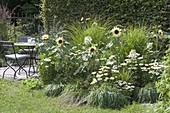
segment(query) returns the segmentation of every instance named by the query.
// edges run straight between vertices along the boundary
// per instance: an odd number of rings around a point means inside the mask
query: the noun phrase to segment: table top
[[[34,43],[14,43],[14,46],[18,46],[29,47],[35,47],[37,45]]]

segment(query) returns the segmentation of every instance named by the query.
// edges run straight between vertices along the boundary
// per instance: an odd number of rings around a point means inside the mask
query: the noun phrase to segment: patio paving
[[[5,74],[4,79],[14,79],[14,71],[12,69],[8,69]],[[28,79],[26,77],[26,73],[22,70],[21,70],[19,75],[18,71],[15,79],[17,80],[19,80]],[[0,67],[0,78],[2,78],[4,70],[7,68],[5,67]],[[33,73],[33,69],[31,67],[31,73],[30,74],[31,76],[29,78],[38,76],[38,72],[37,71],[34,75]],[[28,73],[29,68],[30,67],[26,66],[24,68],[27,72]],[[19,69],[16,67],[14,67],[14,69]]]

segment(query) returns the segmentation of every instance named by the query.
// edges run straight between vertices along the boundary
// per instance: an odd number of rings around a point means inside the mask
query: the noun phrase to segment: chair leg
[[[25,63],[27,59],[25,59],[23,63],[20,65],[17,60],[17,63],[19,67],[16,71],[16,73],[14,75],[15,78],[17,71],[21,72],[19,71],[21,70],[25,71],[26,75],[26,78],[28,78],[27,71],[24,69]]]
[[[35,71],[34,60],[36,64],[35,58],[32,59],[33,72],[35,75],[35,72],[36,70]]]
[[[29,68],[29,76],[32,76],[30,75],[31,71],[31,67],[33,70],[33,75],[35,72],[34,59],[35,58],[30,58],[29,61],[30,59],[29,63],[30,61]]]
[[[8,67],[4,70],[2,78],[4,78],[6,70],[7,71],[10,67],[14,72],[15,74],[15,69],[12,67],[13,66],[7,63],[9,62],[5,61]],[[13,63],[12,62],[12,64],[13,64]]]

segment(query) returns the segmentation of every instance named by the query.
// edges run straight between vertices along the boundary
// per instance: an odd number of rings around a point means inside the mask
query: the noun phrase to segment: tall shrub
[[[132,24],[136,24],[140,23],[152,25],[160,25],[164,24],[165,20],[165,18],[167,23],[168,21],[166,18],[170,18],[169,17],[168,13],[162,13],[164,12],[168,12],[168,0],[140,0],[137,1],[135,0],[118,1],[112,0],[105,0],[101,1],[97,0],[50,0],[41,0],[41,17],[43,18],[45,26],[48,30],[54,23],[54,19],[56,23],[57,22],[60,21],[62,25],[63,25],[72,21],[73,20],[80,20],[81,17],[89,17],[93,15],[102,15],[106,18],[111,17],[113,22],[124,24],[130,23]],[[169,26],[168,24],[167,27]]]

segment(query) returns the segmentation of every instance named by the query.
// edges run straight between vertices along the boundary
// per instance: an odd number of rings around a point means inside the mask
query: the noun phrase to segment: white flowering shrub
[[[134,82],[137,86],[142,87],[151,82],[153,82],[157,80],[160,75],[161,77],[161,75],[163,71],[163,67],[164,67],[161,62],[159,62],[155,60],[148,61],[147,59],[148,58],[144,56],[146,55],[140,55],[140,54],[135,51],[137,50],[131,50],[129,54],[126,59],[125,59],[123,63],[119,64],[121,65],[121,68],[125,68],[129,70],[133,73],[132,75]]]

